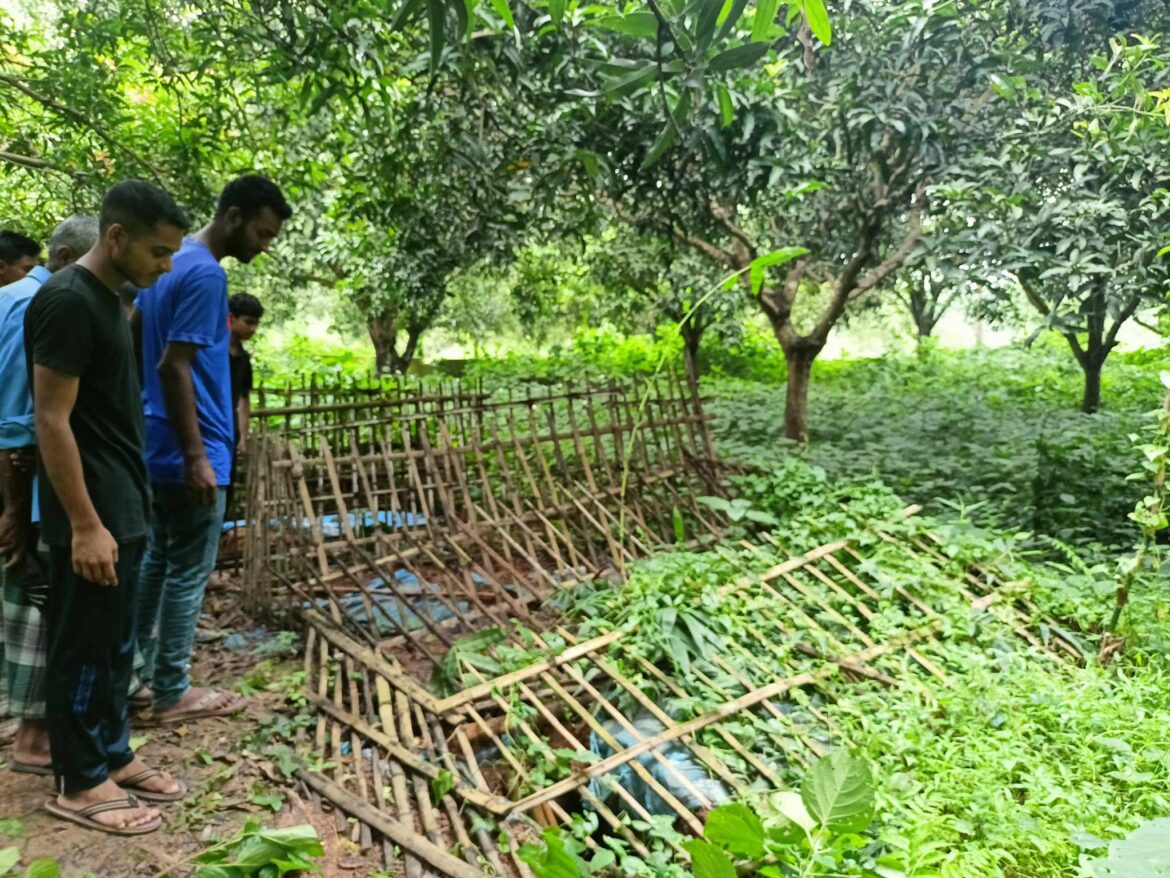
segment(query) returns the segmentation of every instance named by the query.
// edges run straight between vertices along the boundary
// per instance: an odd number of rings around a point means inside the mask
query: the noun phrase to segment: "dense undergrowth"
[[[1168,357],[1161,351],[1113,354],[1104,371],[1103,412],[1090,416],[1079,413],[1080,372],[1060,346],[955,352],[926,348],[916,356],[817,363],[810,398],[811,442],[807,448],[787,447],[777,439],[783,403],[783,363],[768,340],[748,338],[739,348],[707,349],[703,389],[720,453],[748,470],[738,481],[731,540],[705,553],[670,553],[638,563],[624,586],[578,587],[564,609],[583,637],[615,625],[630,629],[642,656],[684,679],[719,644],[762,625],[751,601],[727,601],[719,590],[739,574],[838,538],[854,539],[874,571],[893,583],[920,591],[947,618],[947,636],[929,652],[947,680],[891,689],[833,681],[818,707],[832,722],[834,747],[864,756],[872,771],[875,821],[864,830],[829,838],[815,856],[803,848],[753,872],[741,862],[739,874],[961,878],[1057,878],[1127,873],[1091,870],[1090,862],[1138,825],[1170,815],[1170,597],[1163,577],[1145,572],[1133,582],[1133,600],[1122,617],[1120,647],[1105,636],[1120,568],[1140,535],[1129,515],[1149,484],[1129,477],[1142,466],[1132,437],[1148,423],[1164,392],[1158,376]],[[1056,661],[937,587],[936,573],[875,542],[878,523],[896,533],[938,536],[952,573],[980,564],[1036,603],[1040,640],[1062,633],[1081,646],[1082,662]],[[496,390],[587,376],[631,378],[677,363],[677,339],[626,339],[592,332],[553,356],[504,358],[471,363],[465,374]],[[666,822],[642,828],[654,855],[646,861],[616,842],[591,859],[574,856],[599,835],[595,818],[584,815],[573,831],[532,856],[538,877],[593,875],[682,876],[689,872],[670,844],[687,844]],[[770,831],[778,818],[766,794],[747,803]],[[669,704],[682,717],[711,705],[701,700]],[[898,608],[891,604],[879,624],[897,625]],[[924,513],[906,520],[901,513],[912,502]],[[519,665],[531,658],[521,650],[509,658]],[[759,547],[753,552],[736,546],[745,539]],[[1096,660],[1104,646],[1111,661]]]
[[[791,868],[749,874],[942,878],[1052,878],[1088,875],[1087,864],[1141,823],[1170,815],[1170,737],[1170,661],[1170,607],[1152,579],[1144,581],[1129,612],[1126,649],[1107,666],[1096,660],[1115,582],[1112,567],[1042,561],[1019,535],[982,528],[964,519],[904,518],[902,498],[871,479],[832,479],[802,461],[781,455],[760,473],[737,478],[739,493],[760,520],[779,519],[772,545],[746,516],[732,534],[760,546],[752,551],[726,544],[708,552],[667,554],[637,564],[624,586],[578,587],[565,608],[583,636],[620,626],[633,634],[643,657],[669,670],[689,691],[704,692],[695,669],[713,649],[723,661],[736,661],[732,643],[753,627],[780,642],[758,604],[728,598],[725,586],[748,570],[762,570],[790,555],[843,537],[856,541],[869,571],[890,587],[871,633],[876,637],[899,629],[904,611],[891,590],[897,585],[924,599],[945,618],[944,637],[922,650],[947,680],[927,679],[905,658],[905,678],[919,682],[887,688],[835,678],[815,695],[817,711],[828,721],[830,747],[859,754],[872,766],[876,819],[867,831],[838,836],[815,857],[795,852]],[[1005,621],[971,606],[938,576],[959,576],[974,564],[994,572],[1004,588],[1033,600],[1040,642],[1061,630],[1081,645],[1081,661],[1060,660],[1017,637]],[[651,834],[657,853],[648,863],[617,845],[618,861],[592,872],[584,859],[574,865],[582,874],[680,876],[690,873],[665,850],[672,833],[660,826]],[[937,535],[944,557],[931,565],[874,535],[878,530],[907,537]],[[701,693],[680,702],[664,694],[662,702],[679,720],[710,708]],[[769,828],[783,820],[768,793],[746,800]],[[596,823],[584,818],[577,828],[577,850],[585,835],[596,834]],[[782,759],[764,737],[752,744],[755,752]],[[721,874],[695,861],[696,877]]]

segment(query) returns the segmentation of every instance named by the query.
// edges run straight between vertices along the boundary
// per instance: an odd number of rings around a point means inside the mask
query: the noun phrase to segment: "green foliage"
[[[729,878],[746,872],[763,876],[797,875],[854,876],[865,878],[881,876],[875,857],[870,852],[871,842],[858,834],[869,828],[874,816],[874,788],[867,763],[839,749],[815,762],[804,777],[799,796],[780,794],[782,804],[776,819],[769,828],[750,808],[738,803],[720,806],[711,812],[704,828],[705,840],[687,843],[695,878]],[[889,869],[897,862],[890,856],[880,856],[882,866]]]
[[[851,480],[875,475],[907,501],[920,503],[931,513],[963,512],[981,525],[1034,534],[1036,546],[1047,547],[1050,539],[1080,546],[1129,547],[1136,531],[1127,517],[1146,490],[1128,478],[1138,464],[1129,436],[1146,423],[1145,415],[1161,398],[1156,365],[1165,362],[1164,352],[1117,355],[1103,376],[1106,410],[1090,417],[1074,411],[1082,380],[1076,365],[1059,350],[1046,350],[932,351],[926,356],[818,363],[815,372],[818,385],[809,402],[814,426],[806,458],[846,494]],[[711,380],[705,382],[715,437],[723,453],[750,463],[762,449],[774,445],[775,425],[783,406],[783,394],[775,385]]]
[[[19,861],[20,857],[20,852],[18,848],[13,846],[0,849],[0,876],[4,876],[9,874]]]
[[[40,858],[30,863],[24,873],[24,878],[59,878],[60,872],[60,868],[57,860],[50,858]]]
[[[1092,878],[1165,878],[1170,875],[1170,817],[1145,823],[1124,839],[1115,841],[1110,844],[1107,858],[1090,861],[1087,865]]]
[[[314,860],[324,855],[324,850],[313,828],[309,824],[281,829],[264,829],[257,821],[249,820],[237,835],[201,853],[194,861],[197,867],[193,878],[276,878],[291,873],[319,871]]]

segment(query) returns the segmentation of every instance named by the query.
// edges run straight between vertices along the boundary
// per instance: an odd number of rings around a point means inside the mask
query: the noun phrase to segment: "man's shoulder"
[[[226,282],[227,276],[225,270],[205,246],[187,238],[178,254],[173,257],[171,273],[159,280],[166,281],[169,277],[172,283],[180,281],[195,280],[213,280]]]
[[[29,310],[46,308],[47,306],[67,303],[87,305],[91,300],[94,289],[94,285],[84,271],[76,266],[69,266],[55,273],[39,287],[32,299]]]
[[[23,278],[4,286],[0,286],[0,303],[9,300],[22,300],[31,297],[47,280],[51,279],[52,274],[41,266],[36,266]]]

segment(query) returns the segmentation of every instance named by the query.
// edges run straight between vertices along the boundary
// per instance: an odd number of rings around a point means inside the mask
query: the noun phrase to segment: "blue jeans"
[[[138,644],[145,663],[142,676],[154,691],[153,706],[156,711],[173,707],[190,688],[190,662],[196,628],[207,582],[215,567],[226,501],[226,487],[218,488],[214,506],[193,506],[189,504],[184,486],[153,485],[152,518],[140,575],[137,622]]]

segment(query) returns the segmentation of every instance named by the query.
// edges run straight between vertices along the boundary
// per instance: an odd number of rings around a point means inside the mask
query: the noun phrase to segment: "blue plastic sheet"
[[[385,529],[396,530],[421,526],[426,523],[425,517],[418,513],[409,511],[379,510],[376,515],[369,510],[348,512],[348,521],[351,529],[355,531],[371,531],[376,523]],[[323,537],[327,539],[336,539],[342,535],[341,517],[337,514],[322,515],[317,522]],[[221,529],[225,533],[237,528],[244,528],[247,524],[246,520],[224,521]],[[301,518],[291,524],[305,532],[311,530],[309,518]],[[279,529],[282,525],[280,521],[273,519],[269,523],[270,528]]]
[[[722,782],[712,778],[686,747],[670,741],[656,749],[670,764],[670,770],[656,758],[653,751],[648,751],[636,759],[657,782],[691,810],[717,806],[730,800],[732,795]],[[632,761],[591,782],[590,791],[601,800],[607,799],[615,783],[626,789],[652,814],[674,815],[674,810],[635,773]],[[637,736],[613,719],[603,724],[608,733],[624,749],[634,746],[641,739],[650,738],[664,730],[662,723],[644,711],[633,720]],[[590,749],[603,760],[614,752],[594,731],[590,736]],[[706,797],[707,801],[696,800],[691,787]],[[687,779],[689,786],[680,782],[680,777]]]

